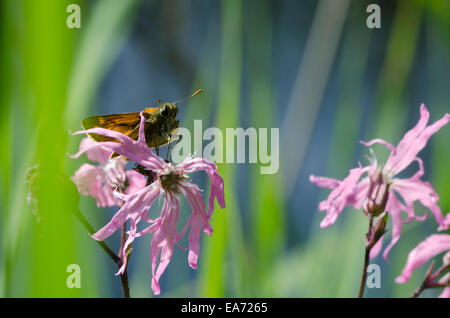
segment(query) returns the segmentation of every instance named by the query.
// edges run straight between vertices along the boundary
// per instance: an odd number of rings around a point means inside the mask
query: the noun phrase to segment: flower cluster
[[[414,202],[418,201],[430,210],[439,226],[438,230],[448,229],[449,222],[445,221],[442,213],[437,203],[438,197],[430,183],[420,180],[424,174],[423,162],[417,155],[426,145],[430,137],[450,121],[450,113],[428,126],[429,113],[425,105],[421,105],[420,112],[420,118],[416,126],[407,132],[396,147],[380,138],[361,143],[367,146],[371,146],[377,143],[387,147],[391,152],[385,164],[381,166],[374,156],[370,165],[363,167],[359,163],[359,167],[350,170],[349,174],[343,181],[324,177],[310,176],[310,181],[317,186],[332,189],[327,199],[319,204],[319,209],[328,212],[320,225],[323,229],[333,224],[346,206],[352,206],[357,209],[363,208],[364,213],[376,216],[383,212],[387,212],[392,217],[392,239],[382,255],[387,258],[389,251],[400,238],[403,224],[414,220],[424,220],[426,216],[416,216],[414,212]],[[413,162],[418,162],[419,170],[411,177],[406,179],[395,177]],[[383,239],[379,239],[371,251],[371,257],[375,257],[381,249]],[[402,220],[401,211],[407,212],[407,220]]]
[[[156,156],[146,143],[144,129],[145,117],[141,114],[141,122],[138,141],[136,141],[121,133],[101,128],[97,128],[76,132],[75,134],[93,133],[113,138],[120,142],[85,142],[80,145],[79,152],[71,157],[76,158],[85,152],[89,155],[91,151],[99,151],[106,148],[109,154],[114,152],[137,163],[141,167],[147,170],[152,179],[142,183],[142,175],[136,172],[140,177],[128,174],[134,171],[123,172],[124,165],[120,163],[110,163],[113,159],[104,161],[106,155],[96,159],[101,166],[87,169],[82,166],[73,179],[79,186],[80,191],[88,191],[97,201],[100,206],[109,205],[117,200],[121,202],[119,211],[112,217],[111,221],[91,236],[97,240],[103,240],[111,235],[129,220],[130,228],[121,256],[123,265],[119,270],[118,274],[123,273],[127,265],[127,257],[128,249],[136,237],[153,233],[150,252],[152,271],[152,290],[156,296],[160,293],[159,279],[169,263],[173,254],[174,246],[190,227],[190,231],[188,239],[189,245],[188,263],[193,268],[197,268],[197,262],[200,246],[200,236],[202,231],[210,236],[213,230],[209,222],[213,211],[215,198],[221,208],[225,207],[223,178],[219,175],[215,164],[205,159],[189,157],[177,165],[173,165]],[[207,211],[200,190],[190,179],[190,174],[204,170],[211,180],[211,189]],[[185,196],[191,208],[192,213],[182,231],[178,233],[176,227],[179,218],[180,206],[179,195]],[[159,216],[153,219],[148,214],[149,209],[159,197],[163,198],[164,202]],[[124,192],[119,191],[117,184],[128,180],[128,186]],[[138,231],[138,224],[143,220],[149,225]],[[113,169],[106,168],[111,164],[115,164]]]

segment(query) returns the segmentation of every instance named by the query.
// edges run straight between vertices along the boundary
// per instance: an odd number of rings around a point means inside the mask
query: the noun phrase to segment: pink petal
[[[370,258],[374,258],[378,255],[381,250],[383,243],[383,237],[381,237],[378,241],[372,248],[369,256]]]
[[[176,230],[175,226],[179,216],[179,203],[177,199],[169,194],[166,194],[166,199],[165,199],[161,214],[161,221],[160,226],[154,233],[151,244],[151,252],[150,254],[152,266],[152,289],[155,295],[159,295],[160,291],[159,280],[169,263],[173,254],[174,244],[174,235]],[[159,265],[158,262],[158,257],[160,253]]]
[[[446,287],[438,297],[439,298],[450,298],[450,287]]]
[[[450,228],[450,213],[447,213],[444,221],[445,225],[446,228]]]
[[[326,200],[322,200],[324,201],[319,202],[318,207],[319,211],[324,211],[328,210],[328,201]]]
[[[148,146],[139,143],[131,139],[128,139],[132,141],[123,144],[116,142],[111,141],[105,142],[97,142],[101,146],[110,149],[115,152],[143,166],[156,172],[163,170],[166,165],[164,161],[160,158],[155,155]],[[110,132],[109,130],[100,128],[95,128],[89,130],[77,132],[74,134],[83,133],[94,133],[107,136],[112,135],[105,132]],[[78,158],[84,151],[88,151],[90,148],[80,150],[78,153],[71,156],[71,158]]]
[[[418,157],[417,156],[414,160],[418,162],[419,168],[419,170],[414,174],[412,178],[415,179],[420,179],[424,174],[424,164],[422,159]]]
[[[151,225],[136,234],[136,237],[140,237],[154,232],[160,227],[161,223],[161,218],[159,217],[154,220],[151,221],[153,221]]]
[[[397,152],[392,152],[386,163],[385,168],[394,175],[406,168],[416,157],[419,152],[425,147],[430,137],[438,131],[450,121],[450,114],[445,114],[441,119],[426,127],[429,119],[429,112],[423,103],[420,110],[421,116],[415,127],[406,133],[396,148]]]
[[[367,142],[361,141],[359,142],[364,145],[369,147],[377,143],[382,145],[386,147],[392,151],[393,152],[397,151],[396,150],[396,148],[391,144],[381,139],[374,139]]]
[[[211,192],[209,197],[208,216],[210,218],[212,214],[214,209],[214,198],[216,198],[219,205],[222,209],[225,208],[224,185],[224,183],[222,177],[215,171],[206,170],[211,182]]]
[[[347,200],[345,204],[345,206],[352,206],[356,209],[360,209],[367,198],[369,185],[369,178],[364,178],[359,182],[357,183],[355,187],[353,192],[349,196],[348,194]],[[329,210],[328,209],[328,200],[324,200],[319,203],[319,211]],[[317,178],[321,178],[323,177],[319,177]]]
[[[97,206],[98,207],[107,207],[116,206],[118,202],[114,199],[113,194],[113,190],[106,184],[102,185],[104,186],[99,186],[99,184],[93,185],[94,186],[90,188],[90,195],[96,200]]]
[[[101,241],[105,239],[111,235],[125,223],[129,218],[133,218],[143,217],[144,213],[146,213],[156,199],[159,193],[159,190],[155,184],[151,184],[137,192],[130,195],[115,193],[115,196],[118,197],[125,202],[119,210],[113,217],[110,222],[91,236],[95,239]]]
[[[450,265],[450,250],[444,255],[443,260],[443,265]]]
[[[178,236],[182,237],[188,225],[191,228],[188,241],[189,241],[189,252],[188,259],[190,267],[197,269],[197,263],[200,247],[200,237],[202,230],[210,236],[212,232],[212,228],[209,223],[209,217],[206,212],[205,206],[201,194],[196,187],[184,181],[180,187],[180,190],[187,199],[192,211],[192,213],[184,229]]]
[[[358,181],[363,174],[368,171],[369,167],[362,168],[358,167],[350,170],[349,174],[329,195],[325,205],[327,210],[327,214],[320,224],[320,227],[323,228],[327,227],[333,224],[340,214],[344,208],[344,207],[348,205],[348,199],[353,197],[355,194],[355,189]],[[321,207],[324,207],[323,203]]]
[[[435,256],[443,252],[450,250],[450,235],[444,234],[433,234],[425,240],[420,243],[409,253],[406,264],[400,276],[396,278],[396,283],[406,283],[409,279],[413,271]]]
[[[336,179],[325,177],[323,177],[311,175],[309,179],[311,183],[317,186],[324,188],[334,189],[335,188],[340,185],[340,181]]]
[[[387,168],[392,171],[394,175],[404,169],[398,169],[394,166],[401,160],[401,156],[398,156],[398,152],[402,152],[403,155],[407,149],[411,147],[411,143],[414,142],[425,128],[428,122],[429,118],[429,113],[425,105],[423,103],[420,108],[420,118],[415,127],[408,131],[404,136],[400,142],[399,142],[397,151],[392,152],[386,164]],[[412,157],[411,160],[408,164],[414,159]]]
[[[141,121],[140,122],[139,132],[138,139],[138,143],[142,144],[146,144],[145,130],[145,126],[146,120],[144,116],[143,111],[141,111],[140,114]]]
[[[111,235],[126,222],[128,216],[129,210],[124,204],[119,210],[113,217],[110,222],[98,231],[92,235],[92,239],[93,238],[98,241],[102,241]]]
[[[347,199],[346,206],[352,205],[355,209],[360,209],[367,198],[368,194],[370,180],[366,177],[361,180],[361,181],[357,183],[353,192]]]
[[[185,173],[189,174],[200,171],[207,170],[217,170],[217,168],[216,164],[211,161],[204,158],[188,156],[187,158],[186,158],[180,163],[176,166],[182,168]]]
[[[200,246],[200,238],[202,225],[201,220],[200,221],[197,216],[197,218],[192,218],[191,224],[191,228],[188,241],[189,241],[189,251],[188,258],[189,266],[194,269],[197,269],[197,263],[199,254]]]
[[[116,202],[113,196],[113,190],[109,186],[105,184],[105,177],[101,167],[88,164],[83,164],[75,173],[71,179],[76,185],[80,193],[84,195],[89,195],[93,197],[96,201],[98,207],[102,207],[115,206]]]
[[[75,173],[73,177],[71,177],[72,181],[74,182],[78,189],[81,194],[86,195],[89,193],[88,191],[91,185],[97,183],[101,183],[100,178],[101,180],[101,170],[97,167],[90,164],[83,164]]]
[[[96,141],[89,137],[86,137],[81,141],[80,146],[80,150],[85,149],[89,149],[85,152],[89,160],[98,162],[99,163],[103,165],[103,164],[107,163],[112,153],[112,151],[105,149],[100,146],[98,146]]]
[[[430,183],[422,181],[418,179],[413,177],[408,179],[394,179],[392,187],[396,191],[402,196],[407,206],[413,206],[413,202],[418,200],[433,213],[437,222],[440,226],[439,229],[446,229],[447,225],[445,221],[441,211],[438,205],[436,204],[439,198],[432,187]]]
[[[216,164],[206,159],[202,158],[198,158],[188,157],[180,163],[177,167],[181,168],[184,173],[188,174],[204,170],[208,175],[210,179],[211,183],[211,191],[209,199],[208,214],[210,217],[214,209],[214,199],[216,198],[220,207],[225,209],[224,187],[224,183],[222,177],[218,173]]]
[[[401,211],[406,209],[402,203],[398,200],[394,192],[390,191],[388,200],[386,204],[386,211],[391,215],[392,219],[392,237],[391,241],[384,251],[383,254],[384,259],[387,260],[389,252],[393,246],[397,243],[400,238],[402,230],[402,224],[403,222],[401,216]]]
[[[85,130],[75,132],[73,135],[84,134],[92,133],[102,135],[108,137],[114,138],[115,139],[121,143],[126,144],[136,143],[138,142],[134,140],[128,136],[117,131],[106,129],[107,128],[95,127],[97,128],[93,128]],[[85,148],[91,148],[92,146],[96,147],[104,142],[93,142],[95,143],[91,145],[87,144]]]
[[[136,216],[138,217],[133,217],[130,221],[130,230],[128,234],[128,237],[124,245],[122,252],[121,258],[122,262],[122,266],[116,274],[117,275],[122,275],[124,272],[127,266],[127,261],[128,259],[127,254],[127,250],[134,240],[136,236],[137,229],[137,225],[141,219],[140,216]]]
[[[128,183],[128,187],[124,193],[129,194],[137,192],[146,186],[146,182],[147,182],[146,178],[141,174],[134,170],[128,170],[126,172]]]

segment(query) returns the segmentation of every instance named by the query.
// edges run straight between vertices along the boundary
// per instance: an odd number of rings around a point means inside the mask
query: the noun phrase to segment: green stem
[[[442,266],[433,274],[434,263],[436,262],[433,261],[428,269],[424,279],[420,286],[418,287],[410,298],[417,298],[425,289],[434,288],[448,287],[450,282],[442,283],[444,284],[433,281],[438,278],[441,274],[448,270],[450,270],[450,265],[444,265]]]
[[[372,244],[366,244],[365,251],[364,262],[362,274],[359,291],[358,296],[358,298],[362,298],[364,293],[365,286],[367,275],[367,268],[369,264],[370,252],[372,248]],[[370,239],[373,225],[373,214],[369,212],[369,229],[366,237]]]

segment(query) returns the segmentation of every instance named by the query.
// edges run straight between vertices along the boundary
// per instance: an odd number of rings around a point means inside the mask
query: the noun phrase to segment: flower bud
[[[375,243],[384,235],[386,231],[386,227],[388,219],[388,214],[386,213],[381,217],[379,218],[375,226],[374,227],[374,239]]]
[[[372,248],[386,232],[386,227],[388,219],[388,214],[384,212],[384,215],[380,216],[376,224],[372,228],[370,232],[370,236],[367,237],[367,241],[366,243],[367,247]]]
[[[384,180],[383,174],[381,170],[376,170],[376,172],[370,175],[370,183],[366,202],[364,206],[366,212],[375,216],[377,216],[384,212],[389,195],[389,189],[390,185],[386,182]]]

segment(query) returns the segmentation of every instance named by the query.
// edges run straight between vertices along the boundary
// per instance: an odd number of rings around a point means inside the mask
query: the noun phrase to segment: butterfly
[[[145,127],[144,127],[146,142],[150,148],[155,148],[157,155],[159,155],[159,147],[168,144],[167,155],[169,152],[170,143],[181,138],[174,138],[179,127],[179,122],[176,118],[178,111],[177,103],[184,101],[204,91],[200,89],[188,97],[172,103],[163,103],[156,107],[151,107],[143,109],[143,115],[145,118]],[[141,119],[139,112],[131,112],[129,113],[124,113],[104,115],[86,117],[82,120],[81,124],[84,130],[99,127],[119,132],[135,140],[138,139]],[[97,142],[112,141],[119,142],[114,138],[92,133],[87,134]],[[119,154],[113,153],[110,157],[115,157]]]

